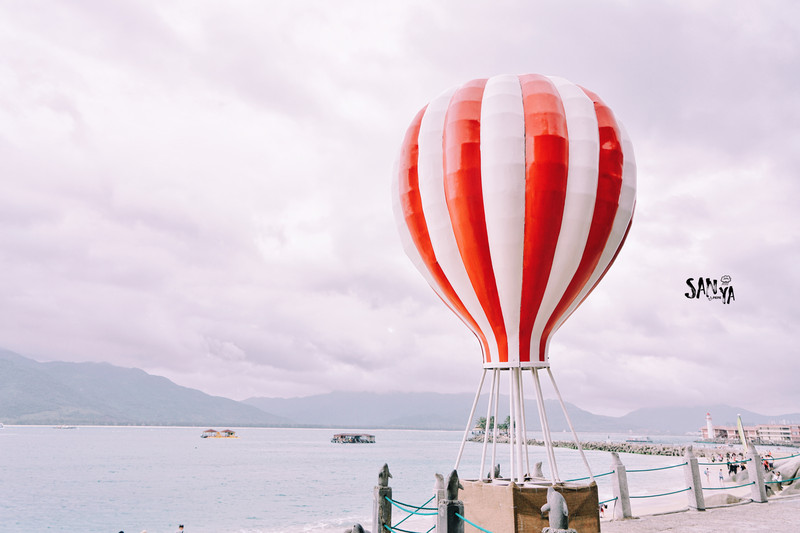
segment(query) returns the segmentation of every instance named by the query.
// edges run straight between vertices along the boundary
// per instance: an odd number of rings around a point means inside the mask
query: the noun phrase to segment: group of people
[[[711,462],[727,463],[728,475],[733,478],[738,472],[746,470],[746,460],[742,453],[729,452],[724,455],[720,454],[712,454],[711,458]],[[769,473],[769,480],[777,482],[776,490],[780,490],[782,478],[780,471],[774,468],[774,459],[770,451],[762,457],[762,465],[766,473]],[[718,475],[719,487],[723,486],[724,476],[722,468],[719,468]],[[710,483],[710,472],[708,467],[705,467],[704,473],[707,483]]]

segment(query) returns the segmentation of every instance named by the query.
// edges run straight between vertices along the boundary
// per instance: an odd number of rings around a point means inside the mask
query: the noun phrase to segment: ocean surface
[[[376,436],[376,444],[336,444],[329,442],[336,429],[306,429],[236,428],[239,439],[200,439],[203,428],[167,427],[82,427],[71,429],[35,426],[7,426],[0,430],[0,532],[44,531],[59,532],[150,533],[173,532],[183,523],[186,533],[212,532],[229,533],[340,533],[357,522],[371,530],[373,489],[381,466],[389,464],[394,500],[420,506],[433,495],[434,472],[447,476],[453,468],[463,432],[450,431],[367,430]],[[632,494],[653,494],[684,488],[682,468],[673,468],[628,478]],[[573,479],[589,475],[577,451],[556,448],[557,466],[561,479]],[[620,454],[628,470],[660,467],[682,462],[681,458]],[[467,443],[458,473],[465,479],[478,478],[482,444]],[[586,454],[595,475],[610,471],[611,455],[607,452],[590,451]],[[597,478],[601,500],[611,498],[610,476]],[[582,440],[625,440],[625,435],[579,434]],[[548,471],[544,448],[531,447],[530,462],[543,461],[546,475]],[[499,444],[498,460],[507,474],[508,448]],[[415,524],[424,531],[433,524],[431,518],[416,518],[404,524]],[[691,437],[654,438],[657,442],[688,443]],[[554,440],[571,440],[569,435],[555,433]],[[396,511],[394,523],[405,515]]]

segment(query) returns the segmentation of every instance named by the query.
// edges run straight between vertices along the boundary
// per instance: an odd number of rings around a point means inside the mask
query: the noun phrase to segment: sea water
[[[375,444],[333,444],[330,440],[336,429],[235,428],[239,439],[200,439],[202,428],[148,427],[81,427],[70,429],[30,426],[7,426],[0,430],[0,532],[42,531],[63,532],[173,532],[183,523],[187,533],[211,532],[232,533],[341,533],[357,522],[371,529],[373,491],[381,465],[389,464],[394,500],[420,506],[433,495],[434,473],[450,474],[464,434],[450,431],[366,430],[377,437]],[[682,467],[629,478],[631,493],[652,494],[684,487]],[[572,479],[589,475],[577,450],[555,449],[559,478]],[[683,462],[681,458],[620,454],[628,469],[649,469]],[[482,444],[467,442],[459,468],[462,478],[478,478]],[[594,475],[610,471],[611,457],[608,452],[586,451]],[[611,498],[610,475],[597,478],[601,500]],[[530,464],[543,460],[546,475],[548,462],[543,447],[530,447]],[[506,476],[509,452],[507,445],[498,445],[497,460]],[[604,440],[613,436],[580,434],[583,440]],[[432,518],[414,518],[417,524],[432,525]],[[692,439],[678,437],[664,441],[685,443]],[[572,440],[569,435],[553,434],[555,440]],[[405,515],[395,510],[395,522]]]

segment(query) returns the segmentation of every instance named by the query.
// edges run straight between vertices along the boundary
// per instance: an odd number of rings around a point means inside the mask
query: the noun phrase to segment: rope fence
[[[385,531],[390,531],[393,533],[396,531],[400,533],[419,533],[419,531],[410,531],[407,529],[401,529],[398,527],[387,526],[386,524],[383,524],[383,527],[387,530]],[[427,531],[424,533],[431,533],[435,528],[436,530],[436,526],[434,526]]]
[[[703,481],[709,481],[709,468],[705,468],[705,480],[701,476],[700,466],[725,466],[727,462],[700,463],[689,449],[683,462],[666,466],[627,470],[616,454],[610,471],[578,478],[568,479],[563,482],[579,482],[614,475],[613,480],[603,482],[611,485],[613,497],[598,502],[600,516],[604,517],[603,511],[610,508],[605,504],[613,504],[613,519],[633,518],[631,500],[638,501],[687,493],[688,506],[683,509],[706,509],[703,491],[727,491],[750,487],[750,502],[766,502],[768,497],[786,486],[799,486],[800,471],[792,478],[766,480],[776,475],[761,471],[762,457],[752,450],[746,459],[733,461],[727,464],[741,464],[751,462],[755,466],[750,470],[747,482],[727,486],[723,483],[736,483],[735,476],[729,476],[725,482],[720,470],[720,487],[703,486]],[[390,487],[383,485],[376,488],[375,495],[376,511],[373,531],[381,533],[431,533],[444,527],[443,533],[457,531],[464,532],[465,524],[483,533],[493,533],[487,529],[465,518],[464,502],[450,499],[437,500],[434,507],[428,505],[438,497],[444,499],[444,491],[440,489],[424,503],[418,506],[392,499]],[[641,487],[645,492],[661,489],[663,485],[688,484],[685,488],[659,493],[631,495],[628,489],[627,473],[642,473],[664,471],[684,467],[683,479],[679,482],[674,474],[667,475],[659,483],[647,482]],[[435,524],[425,531],[413,531],[399,527],[412,516],[425,517],[436,517]],[[497,527],[492,517],[476,509],[474,517],[492,527]],[[407,514],[402,519],[392,525],[392,508],[396,508]],[[411,522],[418,527],[428,528],[430,521]],[[800,457],[799,453],[771,460],[778,461]],[[766,490],[769,485],[780,485],[774,489]],[[595,487],[595,497],[600,495]]]
[[[704,487],[701,489],[706,490],[726,490],[740,488],[750,486],[755,484],[755,481],[753,481],[748,483],[740,485],[733,486],[713,487]]]
[[[664,470],[685,466],[689,463],[685,462],[679,464],[662,467],[646,469],[632,469],[626,471],[629,473],[633,473],[646,472]]]
[[[433,516],[437,514],[438,510],[434,508],[428,508],[423,506],[431,502],[436,497],[433,496],[421,506],[415,506],[394,500],[388,497],[385,497],[386,500],[399,509],[411,515]],[[431,512],[419,512],[421,511],[433,511]]]
[[[565,480],[565,482],[570,482],[581,481],[589,479],[593,476],[588,476],[584,477]],[[613,470],[611,471],[600,474],[595,475],[592,477],[597,478],[612,474],[615,472]]]
[[[770,484],[777,484],[790,483],[797,480],[800,480],[800,477],[790,478],[792,479],[781,480],[765,481],[765,483]]]
[[[467,519],[459,513],[455,513],[456,516],[463,521],[468,524],[481,531],[485,533],[492,533],[492,532],[474,523]]]
[[[632,499],[637,498],[641,499],[642,498],[650,498],[666,496],[680,493],[685,492],[691,490],[691,486],[686,488],[682,489],[665,493],[650,495],[630,495],[629,497]]]
[[[435,494],[420,506],[416,506],[394,500],[385,495],[384,498],[387,501],[393,506],[408,514],[393,526],[383,524],[383,527],[388,531],[402,533],[419,533],[421,532],[410,531],[397,527],[407,520],[412,516],[418,515],[421,516],[433,516],[438,514],[437,510],[432,507],[424,507],[436,498]],[[434,530],[436,526],[434,525],[424,533],[429,533]],[[433,511],[431,512],[420,512],[422,511]]]

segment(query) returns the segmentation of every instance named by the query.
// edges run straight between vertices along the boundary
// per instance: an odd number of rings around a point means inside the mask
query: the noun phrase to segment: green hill
[[[288,421],[257,408],[226,398],[211,396],[202,392],[177,385],[164,377],[154,376],[138,369],[123,368],[104,363],[72,363],[58,362],[40,363],[5,350],[0,350],[0,421],[10,424],[183,425],[228,425],[237,426],[260,425],[285,425]]]

